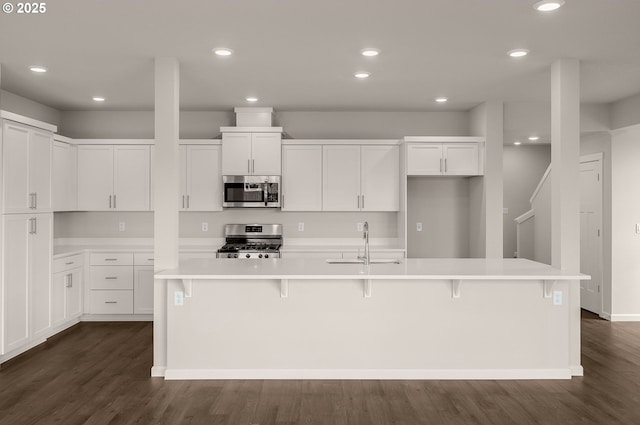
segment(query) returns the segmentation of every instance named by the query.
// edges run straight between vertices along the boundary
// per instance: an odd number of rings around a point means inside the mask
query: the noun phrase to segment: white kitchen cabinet
[[[428,143],[408,144],[407,151],[407,175],[482,175],[480,166],[479,143],[470,142],[468,143]]]
[[[361,148],[361,209],[364,211],[399,211],[400,177],[399,165],[400,163],[399,146],[375,145],[363,145]]]
[[[154,281],[153,252],[107,252],[90,254],[90,278],[87,305],[89,314],[153,314],[153,287]]]
[[[282,177],[282,211],[322,211],[322,204],[323,171],[322,164],[323,150],[321,145],[285,145],[282,149],[283,164]]]
[[[59,141],[54,141],[53,146],[52,185],[52,205],[54,211],[73,211],[77,209],[77,147],[71,144]]]
[[[242,133],[222,133],[222,175],[281,175],[281,133]]]
[[[323,145],[323,211],[399,211],[399,147],[395,145]]]
[[[181,192],[179,202],[181,210],[186,211],[222,211],[222,196],[221,149],[219,145],[183,145],[179,147],[180,157],[180,182]]]
[[[138,211],[148,211],[150,207],[150,147],[146,145],[79,145],[78,150],[78,209],[86,211],[107,211],[111,210]]]
[[[354,145],[323,145],[323,211],[359,211],[361,208],[360,197],[360,146]]]
[[[2,324],[2,333],[0,354],[4,354],[20,348],[33,340],[45,337],[51,326],[50,306],[51,286],[52,223],[52,213],[40,214],[7,214],[2,218],[4,263],[2,273],[2,305],[4,313]]]
[[[52,294],[51,303],[51,320],[53,328],[58,328],[76,322],[82,313],[83,260],[81,255],[75,255],[56,259],[53,263]]]
[[[153,266],[134,266],[134,305],[133,310],[134,314],[153,314],[154,300],[154,270]]]
[[[2,147],[3,159],[3,213],[19,213],[48,212],[52,211],[51,198],[51,173],[53,133],[10,121],[3,121]]]

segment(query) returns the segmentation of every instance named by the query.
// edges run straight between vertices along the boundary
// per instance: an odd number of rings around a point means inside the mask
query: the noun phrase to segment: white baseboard
[[[87,322],[102,322],[125,321],[153,321],[153,315],[151,314],[111,314],[84,314],[80,319],[80,321]]]
[[[604,312],[604,311],[598,316],[601,318],[605,320],[611,321],[611,314],[608,312]]]
[[[570,366],[571,374],[573,376],[584,376],[584,368],[580,365],[576,366]]]
[[[550,379],[571,379],[573,371],[569,368],[553,369],[411,369],[300,369],[293,370],[287,369],[177,369],[165,368],[164,373],[165,380],[189,380],[270,379],[313,380],[318,379],[351,380],[371,379],[376,380],[517,380]],[[154,374],[155,366],[152,370],[152,376],[163,376]]]
[[[5,362],[41,344],[46,341],[46,338],[39,338],[25,345],[5,354],[0,356],[0,364]]]
[[[162,366],[153,366],[151,369],[151,376],[154,377],[165,377],[166,369],[166,367]]]
[[[611,314],[609,319],[613,322],[633,322],[640,321],[640,314]]]

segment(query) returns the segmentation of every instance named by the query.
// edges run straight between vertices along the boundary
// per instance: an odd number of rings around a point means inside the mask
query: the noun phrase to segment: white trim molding
[[[167,367],[164,373],[165,380],[194,380],[267,379],[324,380],[329,379],[352,380],[370,379],[381,380],[522,380],[545,379],[571,379],[571,376],[582,376],[569,368],[547,369],[175,369]],[[152,368],[152,376],[156,376]]]
[[[640,314],[611,314],[609,319],[613,322],[640,322]]]

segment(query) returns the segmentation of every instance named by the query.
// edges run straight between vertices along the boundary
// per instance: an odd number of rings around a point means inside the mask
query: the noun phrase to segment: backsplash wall
[[[358,238],[362,233],[357,230],[357,222],[369,221],[371,238],[397,238],[397,213],[393,212],[284,212],[277,209],[231,209],[220,212],[180,212],[180,238],[224,238],[224,224],[239,223],[276,223],[283,224],[284,238]],[[54,238],[153,238],[153,212],[64,212],[54,214]],[[208,231],[202,232],[202,222],[208,223]],[[125,231],[119,231],[119,223],[125,223]],[[298,231],[298,223],[304,223],[304,231]]]

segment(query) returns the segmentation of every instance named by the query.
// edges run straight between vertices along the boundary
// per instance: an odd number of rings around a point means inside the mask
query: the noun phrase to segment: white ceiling
[[[0,13],[1,88],[61,110],[114,109],[153,109],[154,56],[176,56],[181,64],[181,107],[186,110],[225,110],[244,105],[248,94],[261,98],[255,106],[272,106],[277,110],[379,110],[394,111],[465,110],[486,100],[523,101],[548,101],[550,97],[549,67],[554,60],[565,57],[581,59],[582,102],[611,102],[640,92],[640,0],[566,0],[566,5],[554,13],[539,13],[531,7],[535,0],[49,0],[45,15],[23,15]],[[506,56],[507,51],[518,47],[528,48],[532,54],[517,61]],[[226,58],[216,57],[210,50],[220,46],[232,48],[236,54]],[[358,53],[367,46],[382,50],[379,57],[365,58]],[[26,68],[34,63],[49,67],[48,74],[35,75]],[[360,69],[373,73],[369,80],[359,81],[351,75]],[[432,98],[442,95],[450,97],[450,103],[436,106]],[[91,99],[94,94],[107,97],[107,102],[98,106]]]

